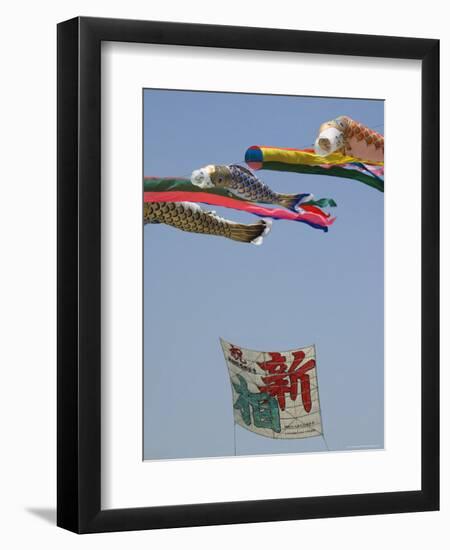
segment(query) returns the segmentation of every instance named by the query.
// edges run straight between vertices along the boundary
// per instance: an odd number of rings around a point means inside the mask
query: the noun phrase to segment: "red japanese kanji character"
[[[291,400],[295,401],[298,394],[298,382],[300,380],[302,400],[305,411],[309,413],[312,405],[311,398],[310,376],[306,373],[315,367],[315,360],[311,359],[301,366],[300,365],[306,354],[302,351],[293,352],[294,359],[289,369],[286,363],[286,357],[277,352],[270,352],[271,360],[258,363],[261,368],[270,374],[261,379],[266,385],[258,388],[262,391],[277,398],[281,409],[284,410],[286,405],[285,394],[289,392]]]

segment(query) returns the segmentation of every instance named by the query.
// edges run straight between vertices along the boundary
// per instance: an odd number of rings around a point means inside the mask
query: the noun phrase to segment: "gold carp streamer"
[[[254,224],[244,224],[233,222],[219,216],[214,212],[202,210],[196,203],[186,202],[148,202],[144,204],[144,224],[155,223],[163,223],[184,231],[217,236],[222,236],[235,241],[255,244],[258,245],[262,244],[264,236],[270,231],[271,225],[271,221],[267,220],[262,220]]]

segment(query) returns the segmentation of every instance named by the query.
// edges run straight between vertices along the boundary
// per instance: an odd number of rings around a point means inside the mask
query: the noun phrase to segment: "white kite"
[[[241,348],[221,339],[221,344],[229,372],[232,389],[234,419],[236,424],[257,434],[276,439],[296,439],[323,435],[323,431],[319,399],[315,345],[283,352],[263,352]]]

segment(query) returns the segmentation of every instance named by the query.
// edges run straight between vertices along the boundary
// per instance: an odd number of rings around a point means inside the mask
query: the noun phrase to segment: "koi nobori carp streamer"
[[[300,211],[300,204],[311,199],[311,194],[285,194],[272,191],[269,187],[247,168],[237,165],[209,165],[193,172],[191,178],[191,182],[195,185],[203,189],[216,188],[228,189],[242,198],[252,202],[272,204],[281,206],[294,211]]]
[[[318,135],[315,142],[315,151],[317,155],[325,156],[335,152],[354,157],[365,163],[377,162],[384,162],[384,136],[347,116],[340,116],[332,120],[325,122],[320,126]]]
[[[248,166],[254,170],[265,170],[291,172],[348,178],[359,181],[380,191],[384,192],[384,161],[362,161],[358,158],[346,155],[341,152],[334,152],[324,156],[316,154],[314,150],[309,148],[301,149],[255,145],[248,148],[245,154],[245,160]]]
[[[146,202],[144,205],[144,223],[163,223],[184,231],[217,236],[222,236],[235,241],[259,245],[263,243],[263,238],[270,230],[272,221],[262,220],[254,224],[243,224],[230,221],[219,216],[214,212],[204,211],[198,204],[190,202]]]
[[[336,219],[328,213],[321,209],[325,207],[333,207],[337,204],[331,199],[324,199],[314,200],[310,194],[304,196],[310,200],[301,203],[301,211],[292,211],[281,208],[275,208],[259,205],[245,200],[226,189],[213,187],[204,189],[192,184],[190,180],[179,178],[168,178],[144,177],[144,203],[165,202],[180,202],[201,203],[215,206],[219,206],[250,213],[263,218],[280,219],[301,222],[326,232]]]

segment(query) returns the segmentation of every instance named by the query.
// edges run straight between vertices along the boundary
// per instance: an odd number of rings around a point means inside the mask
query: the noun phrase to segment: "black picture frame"
[[[240,523],[438,510],[439,504],[439,40],[304,31],[78,17],[58,24],[58,128],[58,201],[58,284],[57,469],[57,525],[77,533],[86,533]],[[101,345],[101,232],[100,228],[101,174],[100,129],[101,125],[100,52],[102,41],[145,43],[343,55],[422,60],[422,268],[422,307],[421,446],[422,490],[416,491],[314,497],[105,510],[101,510]]]

